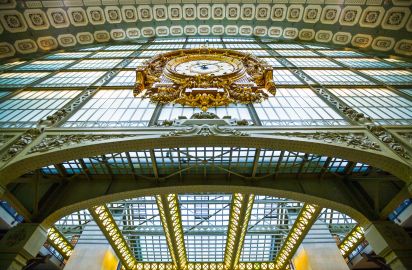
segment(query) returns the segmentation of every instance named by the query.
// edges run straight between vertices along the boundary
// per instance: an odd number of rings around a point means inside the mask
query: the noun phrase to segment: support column
[[[94,270],[116,270],[118,265],[119,261],[114,251],[109,243],[105,238],[103,234],[98,228],[95,222],[89,222],[85,227],[64,269],[67,270],[77,270],[81,269]]]
[[[331,234],[326,224],[321,221],[316,221],[306,236],[292,260],[296,270],[308,270],[312,269],[321,270],[349,270],[349,268],[336,244],[336,241]]]
[[[47,238],[47,230],[39,224],[33,223],[23,223],[17,225],[7,232],[0,242],[0,269],[5,270],[20,270],[26,266],[27,261],[36,257],[41,247],[45,242]]]
[[[412,269],[412,239],[403,228],[391,221],[374,221],[370,226],[365,229],[365,237],[377,255],[383,257],[388,265],[394,270],[405,270]]]

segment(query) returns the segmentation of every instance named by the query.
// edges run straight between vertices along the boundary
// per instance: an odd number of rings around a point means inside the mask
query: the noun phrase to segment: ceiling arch
[[[398,176],[409,184],[410,166],[391,156],[355,149],[351,147],[296,139],[296,140],[279,137],[270,139],[270,135],[260,136],[213,136],[213,140],[208,136],[157,136],[143,135],[138,139],[109,139],[102,142],[81,144],[30,155],[18,157],[0,171],[4,193],[3,198],[10,201],[29,220],[54,222],[62,216],[83,208],[88,203],[97,204],[132,197],[174,192],[198,192],[202,191],[219,192],[253,192],[259,194],[283,197],[313,203],[348,214],[362,223],[381,218],[380,212],[399,192],[401,200],[404,195],[403,190],[409,186],[391,175],[385,174],[372,175],[372,179],[382,179],[378,187],[386,189],[379,199],[380,205],[374,210],[365,203],[358,203],[363,198],[359,194],[360,190],[374,190],[377,184],[373,181],[365,182],[366,187],[360,188],[347,181],[347,173],[339,176],[328,173],[325,180],[321,173],[299,173],[293,172],[277,177],[280,166],[270,165],[271,171],[259,171],[260,159],[264,160],[266,149],[286,150],[301,153],[315,153],[314,162],[321,156],[338,156],[345,159],[358,161],[376,165]],[[203,173],[192,173],[193,165],[184,159],[163,164],[157,164],[156,158],[167,159],[167,149],[182,148],[235,148],[242,147],[254,149],[254,153],[248,158],[249,165],[241,165],[243,170],[233,171],[230,158],[228,168],[226,163],[213,160],[205,163],[206,154],[197,161]],[[138,167],[126,173],[113,173],[108,162],[106,153],[119,153],[143,150],[146,159],[133,161]],[[101,172],[91,173],[85,163],[81,172],[62,171],[64,162],[84,158],[86,153],[92,160],[94,155],[101,157],[109,173]],[[31,214],[33,186],[36,183],[41,183],[46,191],[47,199],[41,200],[37,214]],[[48,165],[54,166],[60,173],[47,174],[38,179],[38,173],[17,177],[24,173]],[[306,154],[301,163],[296,163],[297,168],[304,168],[304,163],[312,154]],[[322,165],[316,165],[324,168],[334,163],[330,161]],[[189,174],[181,179],[181,173],[189,169]],[[187,163],[187,167],[175,167],[182,162]],[[159,157],[154,152],[165,155]],[[344,168],[354,168],[349,164]],[[362,171],[354,174],[362,176]],[[111,155],[114,159],[122,158]],[[131,165],[130,156],[127,163]],[[202,154],[207,150],[199,150]]]
[[[63,217],[78,211],[89,208],[92,205],[99,205],[121,200],[138,197],[158,195],[165,195],[171,192],[178,194],[183,193],[212,193],[216,192],[221,193],[241,193],[259,195],[278,197],[285,198],[318,205],[323,208],[327,208],[335,210],[347,215],[357,221],[362,226],[367,226],[371,220],[371,216],[367,217],[366,210],[364,213],[354,205],[347,202],[332,199],[332,195],[330,198],[324,198],[311,194],[306,194],[285,190],[260,186],[244,185],[239,185],[235,184],[230,186],[226,186],[217,184],[209,185],[180,185],[173,188],[170,186],[146,188],[132,190],[114,193],[85,200],[76,202],[62,207],[53,212],[42,221],[43,225],[48,228]]]
[[[351,47],[376,53],[412,56],[412,41],[410,37],[412,29],[411,1],[394,0],[390,1],[374,0],[337,0],[267,1],[267,3],[244,3],[240,0],[215,2],[179,1],[172,4],[165,1],[107,0],[82,0],[32,1],[8,0],[0,4],[0,47],[0,59],[62,49],[68,49],[78,46],[102,43],[144,39],[157,37],[214,36],[250,36],[283,40],[295,40],[328,44],[340,47]]]
[[[93,143],[92,141],[73,145],[63,145],[50,151],[42,151],[31,154],[19,156],[3,167],[0,171],[1,185],[5,186],[21,175],[28,172],[51,164],[51,162],[58,163],[79,158],[85,157],[85,152],[89,156],[105,154],[106,153],[117,153],[142,150],[156,148],[191,147],[195,147],[199,146],[204,147],[210,146],[227,147],[250,147],[302,152],[341,158],[356,162],[363,162],[384,170],[390,173],[409,184],[410,182],[411,168],[409,164],[401,159],[394,155],[379,151],[358,149],[342,145],[337,145],[320,142],[315,142],[306,140],[289,138],[282,136],[255,135],[251,137],[233,136],[214,136],[212,141],[209,136],[175,136],[167,137],[156,135],[142,135],[135,138],[124,138],[126,135],[119,135],[121,138],[109,137],[105,140]]]

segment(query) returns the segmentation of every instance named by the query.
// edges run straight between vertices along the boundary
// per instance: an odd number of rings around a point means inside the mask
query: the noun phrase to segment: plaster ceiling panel
[[[68,49],[78,46],[96,43],[126,41],[141,38],[176,36],[210,35],[253,36],[327,43],[337,46],[346,46],[387,54],[397,54],[401,56],[410,56],[412,52],[410,34],[412,30],[411,1],[351,0],[321,0],[297,1],[243,1],[237,0],[216,2],[208,1],[189,1],[159,0],[155,1],[115,0],[86,0],[18,1],[9,0],[0,2],[0,38],[3,50],[0,51],[0,59],[6,59],[15,56],[26,56],[32,53],[46,52],[51,50]]]

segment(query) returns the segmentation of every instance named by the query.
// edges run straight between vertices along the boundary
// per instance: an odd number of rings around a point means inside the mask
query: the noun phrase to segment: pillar
[[[301,244],[292,260],[296,270],[346,270],[350,270],[346,263],[337,246],[336,241],[331,234],[327,225],[318,220],[312,227]]]
[[[84,228],[82,233],[71,255],[66,264],[64,270],[77,270],[81,269],[94,270],[116,270],[118,265],[119,261],[114,251],[94,221],[88,223]]]
[[[376,254],[384,258],[389,266],[394,270],[405,270],[412,269],[412,240],[405,230],[403,228],[391,221],[373,221],[370,226],[365,229],[365,237],[373,249]]]
[[[0,269],[5,270],[19,270],[26,266],[27,261],[35,257],[47,239],[47,230],[39,224],[31,223],[21,223],[9,230],[1,240],[0,243]]]

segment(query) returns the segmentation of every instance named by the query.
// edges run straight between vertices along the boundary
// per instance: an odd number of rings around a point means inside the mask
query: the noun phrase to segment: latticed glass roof
[[[178,172],[185,175],[206,173],[224,173],[228,171],[245,174],[251,174],[255,165],[255,175],[264,177],[280,173],[288,174],[299,173],[313,174],[326,173],[331,174],[349,172],[357,174],[363,174],[368,172],[370,168],[367,164],[359,163],[353,164],[349,161],[338,158],[329,158],[325,156],[297,152],[281,151],[266,149],[245,148],[237,147],[192,147],[190,148],[164,148],[134,152],[115,153],[69,161],[61,163],[63,171],[70,175],[78,175],[89,174],[93,175],[112,174],[119,174],[123,175],[132,174],[154,176],[153,166],[155,162],[158,174],[166,176]],[[58,170],[54,164],[41,169],[44,174],[59,174]]]
[[[194,194],[178,194],[178,206],[180,214],[180,225],[183,229],[184,241],[187,257],[189,263],[211,262],[218,263],[224,261],[228,231],[233,201],[232,194],[194,193]],[[283,198],[264,196],[255,196],[240,258],[240,262],[273,262],[304,204],[300,202]],[[118,227],[138,262],[172,262],[155,195],[118,201],[106,204]],[[94,221],[88,210],[82,210],[66,216],[55,223],[55,227],[73,244],[102,244],[107,243],[98,226]],[[343,239],[353,228],[358,223],[346,215],[330,209],[323,209],[316,222],[325,226],[330,229],[316,234],[312,241],[327,239],[331,239],[331,234]],[[313,230],[317,230],[315,224]]]
[[[272,39],[246,38],[190,37],[190,38],[139,40],[140,44],[110,45],[93,46],[54,53],[36,58],[34,61],[20,61],[0,64],[0,96],[7,96],[11,89],[27,88],[23,91],[0,101],[0,128],[33,127],[39,119],[53,113],[49,108],[62,109],[66,104],[61,99],[73,99],[86,89],[93,92],[92,98],[84,100],[81,107],[58,125],[64,127],[87,128],[111,128],[144,127],[159,124],[166,120],[174,120],[181,116],[189,117],[201,109],[175,104],[169,104],[156,109],[156,105],[141,97],[134,97],[132,91],[135,81],[134,69],[152,56],[185,47],[196,48],[203,46],[228,48],[255,55],[265,60],[274,67],[274,80],[277,85],[277,94],[262,102],[250,105],[234,104],[224,107],[211,108],[210,111],[222,118],[229,116],[233,119],[246,119],[249,124],[278,127],[287,126],[342,126],[351,124],[346,117],[315,91],[319,87],[339,98],[344,103],[370,116],[378,123],[392,125],[407,125],[411,123],[412,116],[409,109],[412,105],[410,98],[405,98],[403,93],[412,83],[412,74],[407,68],[410,63],[405,59],[382,58],[374,57],[352,50],[341,50],[324,45],[320,46],[296,42],[282,43]],[[48,103],[29,96],[30,89],[49,92],[50,98]],[[55,91],[62,93],[58,99],[52,97]],[[29,103],[25,103],[22,99],[34,99]]]
[[[155,187],[169,184],[169,180],[178,186],[196,183],[198,193],[181,192],[126,199],[94,206],[71,214],[56,222],[54,232],[73,245],[84,243],[93,244],[108,244],[123,247],[123,253],[116,253],[123,265],[153,262],[167,270],[172,264],[189,265],[188,270],[199,269],[200,263],[210,263],[214,268],[203,269],[223,269],[229,262],[240,269],[256,267],[254,263],[266,262],[264,269],[274,269],[280,257],[287,258],[284,247],[292,244],[290,236],[298,230],[305,230],[302,212],[307,215],[312,232],[304,240],[319,242],[341,240],[361,230],[354,219],[331,209],[322,209],[318,206],[285,198],[239,193],[230,189],[232,182],[237,181],[233,186],[259,186],[259,181],[300,180],[327,181],[368,178],[368,184],[359,184],[372,195],[368,185],[382,176],[379,183],[396,183],[388,189],[396,195],[403,187],[398,179],[367,163],[344,159],[339,151],[334,155],[316,154],[320,144],[364,151],[375,151],[376,156],[387,153],[400,155],[369,131],[363,121],[350,114],[350,109],[369,118],[375,126],[381,125],[401,141],[403,132],[412,124],[412,76],[410,59],[375,55],[322,44],[299,42],[284,42],[268,37],[248,37],[193,36],[188,37],[137,39],[128,43],[102,44],[69,48],[62,51],[0,63],[0,128],[6,137],[16,138],[31,128],[39,126],[39,122],[62,111],[66,113],[44,129],[43,137],[94,134],[116,134],[122,141],[129,134],[150,131],[159,139],[183,120],[202,111],[198,108],[177,104],[155,104],[142,95],[135,95],[136,68],[143,65],[153,56],[183,48],[199,48],[203,46],[236,50],[261,58],[274,68],[272,76],[278,91],[260,102],[213,107],[208,110],[236,130],[254,132],[250,138],[276,136],[285,138],[291,134],[290,145],[277,148],[276,144],[265,145],[229,143],[221,146],[207,143],[194,146],[188,142],[174,147],[154,144],[149,147],[112,150],[94,154],[83,153],[58,162],[52,160],[47,165],[27,173],[19,183],[10,183],[7,191],[31,209],[32,197],[26,196],[27,190],[32,190],[30,179],[37,177],[45,180],[41,198],[34,197],[42,203],[50,193],[56,196],[54,185],[64,179],[70,179],[70,183],[86,180],[111,180],[106,192],[119,180]],[[316,138],[312,151],[294,148],[293,142],[312,139],[318,132],[335,136]],[[208,185],[212,182],[227,192],[202,193],[201,185]],[[55,140],[50,147],[34,153],[26,148],[22,153],[35,156],[42,151],[62,149]],[[11,143],[0,136],[0,154],[8,153],[7,148]],[[113,241],[103,223],[111,225],[109,232],[120,232]],[[377,205],[383,209],[379,202],[391,199],[386,195],[378,198]],[[71,141],[63,147],[77,147],[77,141]],[[381,147],[378,151],[369,147],[372,143]],[[314,135],[310,138],[303,136],[311,131]],[[343,132],[350,137],[342,138]]]

